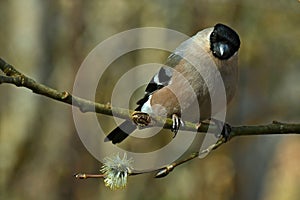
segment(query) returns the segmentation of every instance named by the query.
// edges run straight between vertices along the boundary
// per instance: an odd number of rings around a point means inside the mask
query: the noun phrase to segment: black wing
[[[156,91],[170,84],[170,83],[172,76],[172,71],[169,67],[173,68],[174,67],[179,63],[182,58],[182,57],[173,53],[168,57],[165,66],[161,67],[159,71],[154,75],[149,83],[146,88],[144,97],[137,102],[138,107],[134,110],[139,111],[140,111],[142,107],[148,100],[150,95]]]
[[[145,96],[137,102],[138,106],[135,110],[140,111],[142,107],[148,100],[150,95],[156,91],[166,86],[170,83],[172,76],[172,71],[169,67],[174,67],[178,64],[181,59],[181,57],[175,54],[171,54],[168,58],[166,64],[166,66],[161,67],[161,68],[158,73],[153,76],[151,80],[147,86],[145,90]],[[112,141],[113,144],[119,143],[123,141],[130,134],[136,129],[136,125],[132,123],[132,121],[125,120],[120,126],[116,128],[106,137],[104,141]]]

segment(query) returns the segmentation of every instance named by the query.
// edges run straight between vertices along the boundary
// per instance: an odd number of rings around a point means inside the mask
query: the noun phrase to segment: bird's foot
[[[174,134],[173,138],[175,138],[175,137],[177,134],[180,127],[184,125],[183,122],[177,114],[173,114],[172,117],[172,121],[173,121],[171,130]]]
[[[220,139],[218,140],[224,140],[224,142],[226,142],[230,139],[230,135],[231,131],[232,130],[230,125],[222,121],[212,118],[209,120],[212,121],[214,123],[217,128],[216,134],[217,133],[218,135],[216,136]]]

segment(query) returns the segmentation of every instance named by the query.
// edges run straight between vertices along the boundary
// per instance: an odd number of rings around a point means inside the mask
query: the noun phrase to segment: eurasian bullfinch
[[[134,110],[153,115],[158,115],[173,118],[173,127],[172,131],[176,134],[180,126],[182,113],[186,111],[188,116],[201,116],[195,118],[191,117],[187,119],[193,122],[198,122],[202,120],[210,119],[213,114],[211,111],[211,102],[208,87],[215,87],[213,86],[208,86],[199,72],[194,65],[196,63],[197,67],[209,69],[212,64],[216,66],[221,75],[226,93],[226,99],[228,104],[236,91],[238,72],[238,52],[240,45],[240,40],[238,34],[228,26],[221,24],[216,24],[215,26],[202,30],[192,37],[180,44],[168,58],[164,66],[155,74],[146,88],[144,97],[137,102],[138,107]],[[114,144],[121,142],[138,127],[132,121],[126,120],[106,136],[105,141],[110,141]],[[192,58],[193,64],[186,59],[186,57]],[[207,80],[215,78],[213,77],[205,77]],[[199,109],[194,109],[195,103]],[[194,93],[197,98],[192,98]],[[216,111],[224,109],[220,107]],[[200,114],[192,112],[199,112],[200,109]]]

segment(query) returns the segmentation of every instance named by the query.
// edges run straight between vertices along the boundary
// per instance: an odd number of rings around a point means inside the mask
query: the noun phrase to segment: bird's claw
[[[174,134],[173,138],[175,138],[177,134],[180,127],[183,123],[180,118],[177,114],[173,114],[172,117],[172,121],[173,121],[171,130]]]
[[[230,134],[232,129],[230,125],[226,123],[216,119],[212,118],[210,120],[216,125],[217,129],[216,133],[218,133],[218,136],[219,140],[225,139],[224,140],[224,142],[227,142],[230,138]]]

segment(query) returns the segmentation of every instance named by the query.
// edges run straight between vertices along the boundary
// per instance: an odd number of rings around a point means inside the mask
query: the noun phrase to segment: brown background
[[[24,1],[0,1],[0,56],[26,74],[40,82],[61,90],[72,91],[73,82],[78,68],[85,57],[98,43],[119,32],[133,28],[146,26],[163,27],[173,29],[191,35],[202,29],[220,22],[227,24],[237,30],[241,38],[242,44],[240,52],[240,79],[237,94],[228,111],[228,122],[233,125],[246,124],[262,124],[277,120],[287,122],[300,121],[300,45],[300,3],[295,0],[264,0],[181,0],[155,1],[131,0],[127,1],[115,0],[87,1],[36,1],[32,0]],[[300,163],[299,159],[300,145],[300,136],[253,136],[236,138],[204,159],[197,159],[178,168],[164,179],[153,179],[151,174],[129,178],[128,188],[120,191],[111,191],[105,187],[102,180],[77,180],[72,177],[73,173],[80,171],[97,173],[101,165],[85,148],[77,135],[73,121],[71,107],[34,94],[25,89],[3,84],[0,88],[0,199],[136,199],[192,199],[219,200],[236,199],[251,200],[256,199],[279,200],[284,199],[295,200],[300,198]],[[136,66],[137,60],[151,61],[152,57],[145,55],[134,54],[116,65]],[[163,64],[166,55],[162,53],[153,55],[154,61],[160,60]],[[102,92],[108,87],[102,86]]]

